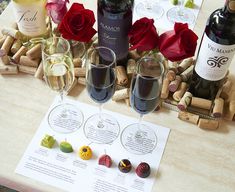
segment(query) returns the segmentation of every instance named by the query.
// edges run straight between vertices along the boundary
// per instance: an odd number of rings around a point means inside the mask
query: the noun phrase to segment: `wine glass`
[[[137,67],[136,73],[133,75],[131,84],[130,93],[130,100],[131,106],[136,112],[140,114],[139,122],[127,126],[123,131],[121,135],[121,142],[125,149],[134,154],[140,155],[150,153],[153,151],[156,146],[157,142],[157,137],[154,131],[150,127],[143,123],[142,124],[143,115],[147,114],[155,110],[155,108],[159,105],[160,99],[160,95],[162,84],[164,69],[163,65],[161,61],[151,57],[146,57],[139,60]]]
[[[64,103],[64,95],[69,89],[72,85],[74,80],[74,67],[71,54],[69,41],[60,37],[52,37],[43,41],[42,42],[42,57],[44,73],[44,77],[48,86],[52,89],[60,93],[60,101],[59,105],[55,106],[49,113],[48,118],[48,122],[51,128],[56,131],[62,133],[70,133],[75,131],[82,125],[83,121],[83,113],[74,105],[68,103]]]
[[[119,125],[116,119],[110,115],[102,112],[102,107],[103,103],[107,102],[113,95],[115,91],[116,71],[115,72],[116,62],[116,56],[114,52],[109,48],[100,46],[101,47],[96,47],[91,51],[87,54],[86,63],[86,88],[89,95],[92,100],[99,104],[99,113],[89,117],[84,126],[84,132],[86,136],[91,142],[100,143],[106,144],[111,143],[118,137],[119,133]]]
[[[164,13],[164,9],[158,4],[160,3],[149,1],[151,0],[145,0],[144,2],[140,2],[136,4],[136,8],[135,9],[138,16],[143,17],[148,17],[158,19],[162,17]]]
[[[175,6],[172,8],[168,10],[167,15],[168,20],[174,23],[177,22],[184,23],[188,23],[189,25],[194,23],[195,19],[195,16],[193,12],[188,8],[184,7],[184,0],[179,0],[180,4],[180,6]]]

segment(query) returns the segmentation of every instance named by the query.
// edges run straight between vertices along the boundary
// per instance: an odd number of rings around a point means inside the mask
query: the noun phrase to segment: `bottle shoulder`
[[[217,9],[212,13],[208,19],[205,31],[208,36],[215,42],[222,44],[228,45],[235,44],[235,14],[227,12],[222,9]]]
[[[135,1],[132,0],[98,0],[98,9],[101,13],[102,11],[103,10],[107,12],[113,13],[117,13],[126,12],[132,10],[133,6],[133,2]]]

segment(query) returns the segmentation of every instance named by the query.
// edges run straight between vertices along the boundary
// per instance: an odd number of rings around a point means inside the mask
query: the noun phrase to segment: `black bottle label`
[[[202,41],[196,64],[195,69],[196,73],[201,77],[207,80],[213,81],[217,81],[223,79],[225,76],[227,72],[229,66],[233,58],[235,51],[235,45],[223,45],[213,42],[205,33],[203,37],[203,41]]]
[[[124,16],[124,14],[122,13],[115,14],[104,12],[103,16],[98,10],[98,33],[99,45],[107,47],[111,49],[115,52],[118,61],[126,58],[128,53],[129,43],[128,36],[128,32],[132,24],[132,16],[131,14]]]

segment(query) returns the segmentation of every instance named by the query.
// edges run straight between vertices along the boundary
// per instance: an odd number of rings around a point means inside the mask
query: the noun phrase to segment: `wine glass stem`
[[[63,103],[64,99],[64,92],[62,91],[60,91],[60,103]]]
[[[146,0],[145,2],[145,6],[147,10],[150,9],[152,9],[152,6],[150,0]]]
[[[184,0],[180,0],[180,4],[178,12],[179,15],[182,16],[184,15]]]
[[[140,114],[138,125],[138,126],[139,131],[142,123],[143,118],[143,114]]]

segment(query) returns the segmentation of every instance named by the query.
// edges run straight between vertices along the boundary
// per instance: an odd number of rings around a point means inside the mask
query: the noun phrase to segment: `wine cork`
[[[231,101],[235,101],[235,90],[232,90],[230,96],[229,100]]]
[[[82,60],[79,56],[78,58],[74,58],[73,61],[74,67],[82,67]]]
[[[166,77],[163,81],[161,93],[161,97],[162,99],[166,99],[168,97],[169,93],[169,87],[168,89],[170,82]]]
[[[5,35],[13,37],[15,39],[20,39],[21,38],[21,34],[20,31],[12,28],[4,27],[1,31],[3,35]]]
[[[5,56],[0,57],[1,62],[5,64],[6,65],[10,64],[10,60],[8,55],[3,55]]]
[[[188,86],[187,83],[183,82],[181,82],[179,87],[175,93],[174,91],[173,98],[174,100],[179,101],[180,101],[186,91]]]
[[[171,70],[169,70],[166,75],[166,78],[170,81],[174,81],[176,77],[176,75],[175,71]]]
[[[231,80],[227,80],[223,86],[222,85],[222,90],[220,94],[220,97],[224,99],[225,100],[227,100],[229,97],[229,95],[231,91],[232,85],[233,85]]]
[[[99,64],[99,56],[98,52],[93,49],[91,53],[90,59],[90,63],[95,64]]]
[[[36,73],[37,69],[36,67],[32,67],[21,65],[17,66],[19,67],[19,71],[25,73],[33,75]]]
[[[190,58],[184,59],[179,65],[177,69],[178,69],[179,73],[182,73],[184,71],[193,64],[194,61],[192,57]]]
[[[86,48],[83,42],[75,42],[77,43],[70,48],[72,48],[72,52],[73,58],[79,58],[83,56]]]
[[[34,75],[34,77],[39,79],[43,80],[44,72],[43,68],[43,64],[42,61],[41,61],[38,68],[37,69]]]
[[[191,66],[181,73],[180,75],[182,79],[182,81],[186,81],[184,82],[188,81],[188,79],[192,76],[194,67],[194,65],[191,65]]]
[[[0,74],[3,75],[13,75],[18,74],[18,70],[17,66],[13,65],[0,65]]]
[[[17,64],[18,62],[19,64],[20,58],[21,56],[25,55],[28,49],[24,46],[20,46],[22,47],[13,55],[12,60],[13,62]]]
[[[37,44],[34,46],[26,52],[26,56],[32,60],[36,59],[41,58],[42,53],[41,52],[41,44]]]
[[[170,97],[170,98],[165,99],[164,102],[169,104],[177,106],[178,102],[177,102]]]
[[[2,54],[0,56],[8,55],[9,52],[11,47],[14,42],[14,38],[10,36],[7,36],[0,50],[0,54]]]
[[[128,80],[128,79],[126,71],[124,67],[122,66],[116,66],[117,78],[117,84],[125,86],[126,84],[127,86]]]
[[[91,47],[87,50],[87,51],[86,55],[87,53],[87,57],[90,61],[91,58],[91,55],[94,49],[95,48]]]
[[[216,98],[214,101],[214,105],[212,115],[214,116],[212,117],[220,118],[223,114],[224,104],[224,100],[221,98]]]
[[[199,115],[194,114],[189,112],[181,111],[178,113],[178,118],[184,121],[186,121],[194,124],[197,125],[199,120]]]
[[[136,72],[136,61],[133,59],[129,59],[127,63],[127,74],[132,74]]]
[[[140,59],[141,57],[136,50],[132,50],[128,52],[130,58],[136,60]]]
[[[34,60],[31,59],[27,56],[21,56],[20,59],[19,64],[20,62],[20,66],[21,65],[32,67],[38,67],[39,63],[40,63],[40,59],[39,58]]]
[[[168,61],[168,68],[169,70],[173,70],[177,75],[178,72],[178,68],[177,70],[178,66],[178,63],[177,62],[173,62],[169,60]]]
[[[74,68],[74,72],[76,77],[85,77],[86,73],[86,69],[84,68],[78,67],[80,68]]]
[[[0,46],[2,46],[6,38],[5,34],[4,37],[3,35],[0,39]]]
[[[11,48],[11,53],[15,54],[20,48],[22,45],[22,44],[21,40],[17,39],[16,38]]]
[[[233,100],[229,102],[229,111],[233,112],[234,114],[235,112],[235,100]]]
[[[169,87],[169,91],[171,92],[175,92],[178,88],[181,82],[181,77],[178,75],[176,75],[176,77],[174,81],[171,81],[168,87]]]
[[[79,77],[78,80],[78,84],[85,85],[86,85],[86,79],[81,77]]]
[[[126,105],[129,107],[130,107],[130,100],[131,99],[127,98],[125,100]]]
[[[199,108],[204,109],[210,110],[212,105],[212,101],[210,100],[205,99],[196,97],[192,97],[191,102],[191,106]]]
[[[198,127],[204,129],[208,129],[213,130],[218,128],[219,126],[219,121],[215,120],[209,119],[200,118],[199,120]]]
[[[117,101],[121,100],[126,99],[129,97],[129,88],[125,88],[125,89],[115,91],[115,92],[112,98],[113,101]]]
[[[178,104],[177,103],[177,108],[181,111],[185,111],[190,104],[191,102],[191,100],[193,96],[190,92],[185,92],[183,96],[180,100]]]
[[[78,82],[77,78],[74,78],[73,84],[71,86],[68,90],[67,93],[69,93],[75,88],[78,83]]]

